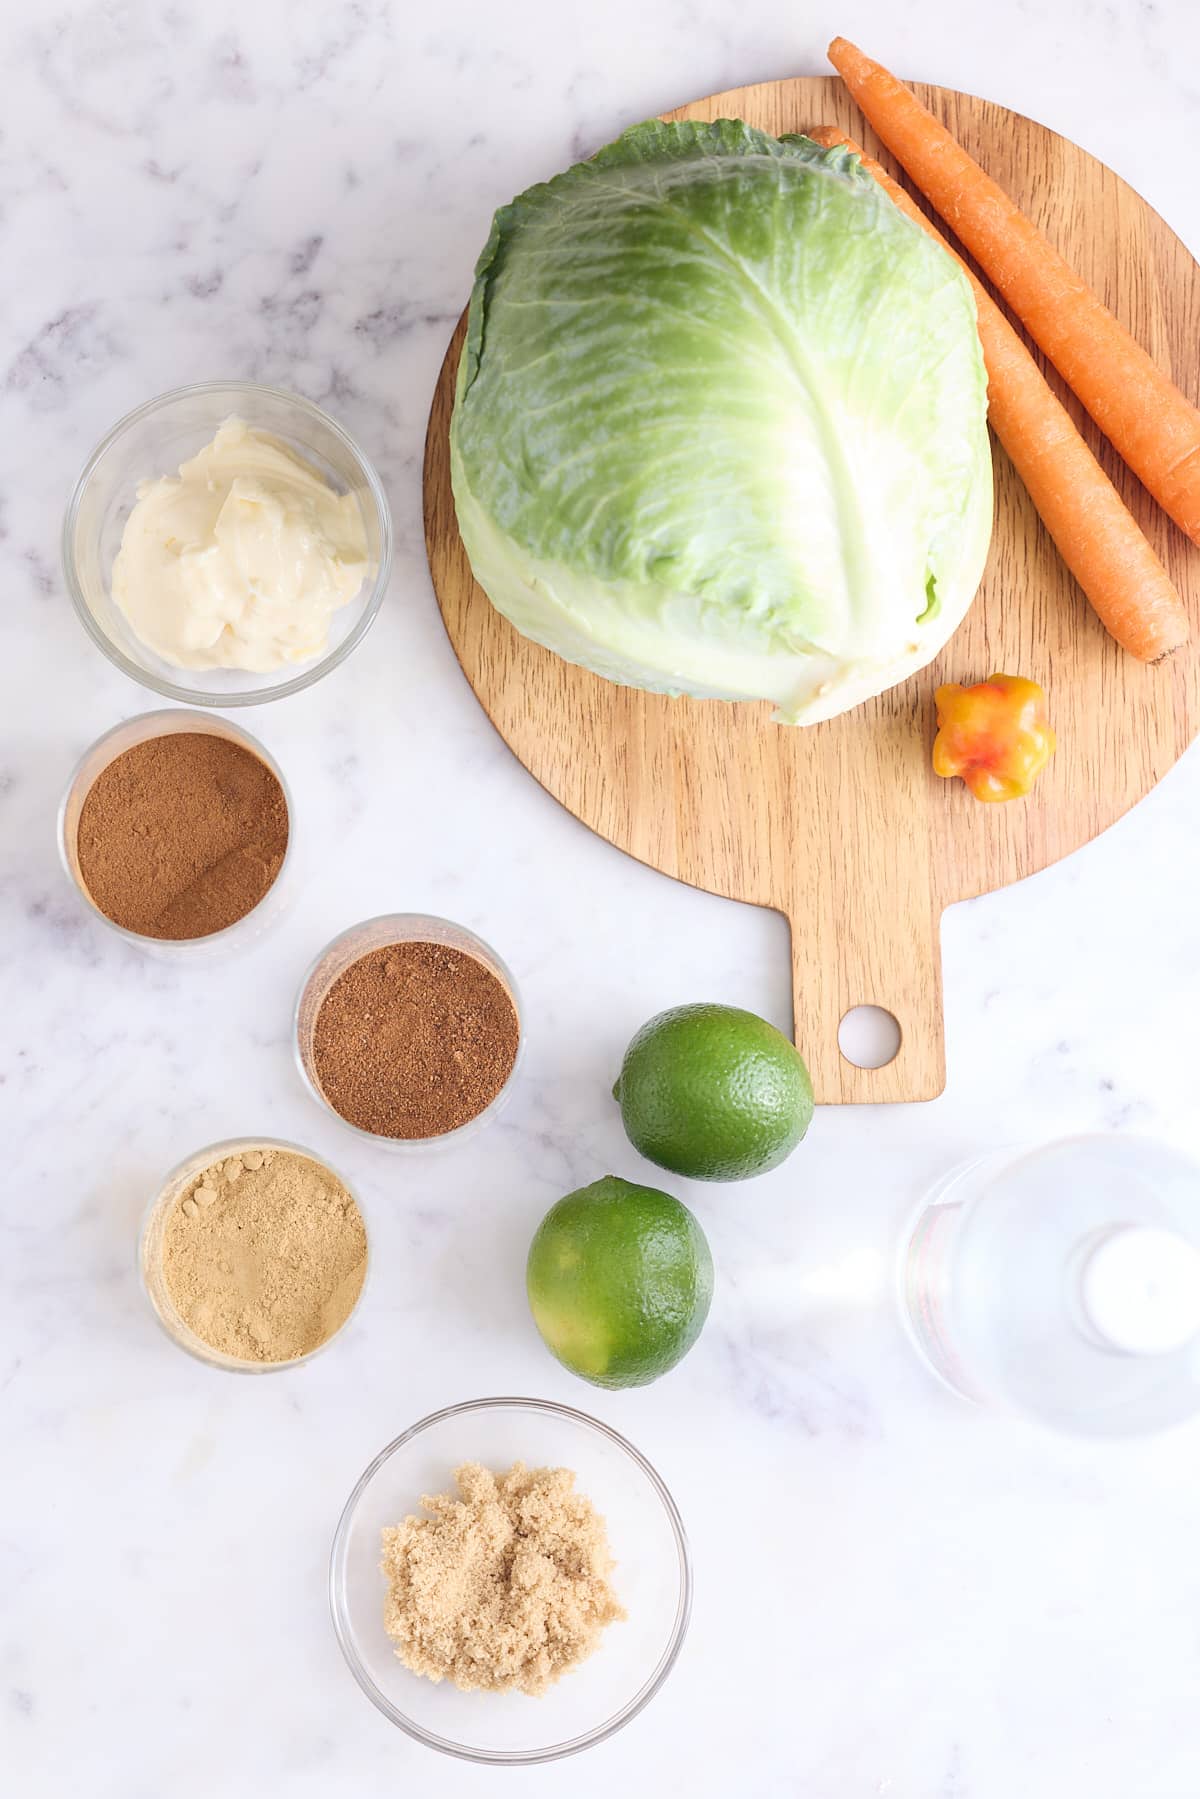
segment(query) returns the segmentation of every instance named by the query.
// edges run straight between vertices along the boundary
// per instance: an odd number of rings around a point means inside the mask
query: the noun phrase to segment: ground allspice
[[[160,940],[195,939],[220,931],[245,916],[261,901],[279,874],[289,837],[288,809],[280,781],[259,756],[235,741],[211,733],[179,732],[148,739],[119,754],[96,778],[82,805],[77,832],[77,856],[81,881],[99,911],[126,930]]]
[[[312,1051],[315,1078],[329,1104],[352,1125],[377,1135],[401,1139],[431,1138],[461,1127],[485,1109],[504,1086],[514,1066],[519,1042],[519,1020],[512,997],[500,979],[475,956],[435,942],[403,942],[373,950],[352,963],[331,986],[316,1015]]]

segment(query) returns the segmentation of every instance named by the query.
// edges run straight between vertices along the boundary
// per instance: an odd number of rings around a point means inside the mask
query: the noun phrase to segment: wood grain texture
[[[1200,726],[1200,654],[1194,644],[1158,668],[1137,664],[1108,638],[1064,567],[1003,452],[995,445],[997,522],[985,578],[969,616],[937,661],[918,676],[837,720],[801,730],[772,724],[767,706],[663,698],[609,684],[519,637],[473,582],[458,534],[449,483],[447,435],[462,327],[448,350],[431,411],[424,468],[428,560],[447,629],[465,673],[500,734],[539,782],[593,830],[653,867],[711,892],[780,909],[792,926],[795,1037],[810,1066],[819,1103],[928,1100],[945,1085],[939,925],[946,904],[996,888],[1044,867],[1094,837],[1148,792],[1181,754]],[[1193,400],[1200,376],[1200,269],[1157,214],[1103,165],[1060,136],[1008,110],[952,91],[916,86],[918,95],[1037,222]],[[974,681],[998,671],[1026,674],[1046,685],[1060,750],[1030,799],[992,807],[973,802],[961,783],[937,781],[929,766],[934,687],[944,680]],[[733,90],[680,108],[668,118],[740,117],[775,134],[823,123],[841,125],[898,175],[836,78],[805,78]],[[1200,554],[1160,513],[1052,373],[1049,377],[1171,572],[1200,635]],[[860,1002],[884,1005],[901,1023],[901,1049],[892,1064],[872,1072],[847,1063],[836,1044],[841,1016]],[[704,968],[697,968],[693,995],[705,998]]]

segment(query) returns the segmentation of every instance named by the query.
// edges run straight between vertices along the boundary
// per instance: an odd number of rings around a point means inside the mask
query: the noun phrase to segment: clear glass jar
[[[492,948],[468,929],[444,918],[420,914],[381,915],[352,926],[330,942],[313,963],[301,987],[294,1018],[294,1043],[297,1065],[307,1090],[326,1112],[362,1141],[396,1151],[426,1150],[461,1143],[493,1121],[508,1100],[525,1052],[524,1020],[516,982],[510,970]],[[315,1062],[314,1039],[318,1014],[332,986],[351,965],[372,951],[402,943],[438,943],[475,958],[499,981],[512,1002],[518,1025],[518,1050],[506,1082],[486,1108],[458,1128],[423,1138],[397,1138],[366,1131],[343,1117],[324,1096]]]
[[[319,408],[299,396],[249,382],[209,382],[173,390],[146,403],[119,421],[89,457],[68,503],[62,534],[62,557],[66,586],[81,622],[95,644],[124,673],[155,692],[184,703],[229,708],[260,703],[302,691],[341,664],[360,643],[373,622],[388,585],[392,554],[392,531],[386,492],[365,454],[345,430]],[[368,568],[357,597],[332,615],[328,647],[318,658],[268,673],[178,669],[142,644],[111,597],[111,570],[141,481],[175,474],[181,463],[206,445],[231,414],[275,436],[314,466],[338,493],[352,493],[358,502],[367,538]]]
[[[262,1136],[225,1140],[197,1150],[172,1170],[147,1208],[138,1242],[138,1267],[143,1289],[161,1327],[177,1346],[208,1365],[235,1373],[264,1374],[299,1367],[325,1351],[342,1334],[359,1309],[371,1274],[372,1262],[368,1230],[367,1267],[362,1287],[350,1312],[336,1331],[307,1353],[281,1361],[261,1362],[224,1354],[196,1334],[179,1313],[172,1300],[163,1265],[163,1240],[167,1219],[180,1196],[197,1176],[228,1158],[256,1150],[277,1150],[308,1159],[326,1169],[352,1197],[368,1229],[360,1198],[346,1178],[325,1159],[301,1144]]]
[[[66,874],[89,911],[122,940],[154,958],[176,961],[202,961],[222,957],[256,942],[283,915],[297,887],[295,812],[290,791],[280,767],[255,737],[232,722],[209,714],[173,708],[142,714],[122,722],[93,743],[75,767],[59,807],[57,833],[60,857]],[[288,814],[288,842],[277,877],[255,908],[219,931],[188,939],[159,939],[126,929],[107,916],[93,901],[82,875],[78,853],[78,828],[85,799],[98,777],[117,757],[139,744],[163,736],[182,733],[218,736],[248,751],[264,763],[280,784]]]
[[[1137,1434],[1180,1422],[1200,1409],[1200,1167],[1174,1149],[1136,1136],[1082,1136],[1033,1149],[992,1154],[950,1172],[927,1199],[902,1243],[899,1304],[906,1329],[921,1358],[953,1390],[969,1399],[1008,1407],[1070,1433],[1101,1436]]]

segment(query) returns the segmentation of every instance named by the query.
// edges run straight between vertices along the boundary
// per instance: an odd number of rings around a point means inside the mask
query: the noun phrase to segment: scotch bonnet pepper
[[[989,802],[1006,801],[1028,793],[1056,747],[1056,737],[1048,722],[1045,693],[1039,684],[1024,677],[999,674],[972,686],[949,684],[938,688],[936,695],[938,729],[933,748],[934,773],[947,778],[960,776],[977,799]]]

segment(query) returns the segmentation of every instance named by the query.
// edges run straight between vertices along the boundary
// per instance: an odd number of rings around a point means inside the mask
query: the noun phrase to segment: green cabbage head
[[[896,209],[850,153],[724,121],[635,126],[608,148],[499,210],[477,266],[451,430],[452,477],[459,526],[475,576],[500,611],[526,636],[613,681],[673,694],[774,701],[780,721],[802,724],[833,716],[927,664],[962,620],[981,578],[991,529],[992,493],[984,372],[970,287],[953,259]]]

